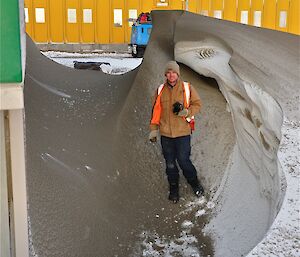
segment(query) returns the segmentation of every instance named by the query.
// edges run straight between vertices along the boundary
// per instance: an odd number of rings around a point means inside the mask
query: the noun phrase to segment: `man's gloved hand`
[[[177,115],[183,117],[187,117],[189,113],[188,109],[185,109],[184,107],[184,109],[180,111]]]
[[[182,105],[180,102],[179,102],[175,102],[173,105],[173,113],[177,115],[180,114],[178,113],[184,109],[183,103]]]
[[[149,140],[152,142],[157,142],[158,132],[158,130],[152,130],[149,135]]]

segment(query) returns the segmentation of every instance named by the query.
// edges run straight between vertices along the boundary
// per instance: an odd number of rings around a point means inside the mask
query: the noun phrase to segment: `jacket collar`
[[[167,79],[165,85],[166,85],[170,88],[172,89],[181,83],[181,79],[180,81],[179,77],[175,85],[173,86],[170,84],[169,83]]]

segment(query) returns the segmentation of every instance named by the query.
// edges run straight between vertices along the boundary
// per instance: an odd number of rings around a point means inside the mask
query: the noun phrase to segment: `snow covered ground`
[[[300,149],[300,122],[292,122],[285,119],[282,128],[282,139],[278,154],[284,177],[281,184],[286,190],[284,199],[280,210],[266,237],[252,250],[248,257],[259,257],[263,256],[270,257],[284,256],[285,257],[300,257],[300,155],[299,157]]]
[[[133,58],[130,54],[110,53],[83,53],[85,54],[77,53],[72,53],[52,51],[45,52],[41,52],[46,56],[56,62],[69,67],[74,68],[74,61],[83,62],[98,62],[109,63],[109,65],[103,63],[100,67],[104,73],[113,74],[117,75],[125,73],[139,66],[142,62],[142,58]]]

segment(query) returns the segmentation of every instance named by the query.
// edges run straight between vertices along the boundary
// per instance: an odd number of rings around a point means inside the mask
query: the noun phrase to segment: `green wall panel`
[[[19,10],[19,5],[18,0],[0,0],[0,83],[7,83],[22,82],[22,72],[20,38]]]

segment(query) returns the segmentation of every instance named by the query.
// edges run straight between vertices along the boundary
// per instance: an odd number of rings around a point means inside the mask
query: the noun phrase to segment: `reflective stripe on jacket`
[[[153,105],[151,121],[150,128],[151,130],[158,129],[160,130],[160,134],[165,136],[174,137],[182,136],[187,135],[191,133],[191,128],[189,124],[193,124],[194,119],[194,115],[200,111],[201,106],[201,102],[197,92],[189,83],[179,80],[175,86],[173,87],[168,86],[167,83],[160,85],[157,90]],[[183,103],[184,107],[189,110],[187,118],[177,116],[172,112],[173,104],[177,101]]]
[[[164,87],[164,84],[161,84],[158,89],[157,92],[157,96],[153,107],[152,114],[152,118],[150,123],[152,124],[159,125],[160,121],[161,114],[162,110],[161,103],[161,94]]]

